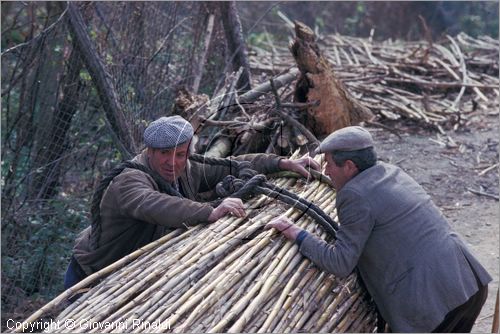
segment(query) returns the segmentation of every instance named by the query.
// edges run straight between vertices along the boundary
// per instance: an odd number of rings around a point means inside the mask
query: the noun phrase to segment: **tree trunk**
[[[215,140],[215,141],[205,153],[204,155],[207,157],[211,157],[222,158],[226,157],[231,153],[232,143],[230,139],[226,137],[219,137],[219,138]]]
[[[249,103],[253,102],[262,96],[272,91],[271,85],[269,81],[266,81],[253,89],[239,96],[239,103]],[[297,78],[298,73],[297,69],[293,68],[290,71],[275,78],[273,78],[274,84],[276,89],[283,87]]]
[[[199,62],[198,62],[192,89],[193,94],[197,94],[199,89],[200,84],[203,74],[203,69],[206,61],[207,55],[210,45],[210,43],[214,26],[214,22],[215,16],[212,12],[208,14],[207,22],[206,33],[203,45],[203,48],[199,57]]]
[[[33,180],[31,193],[33,198],[41,199],[45,200],[51,198],[57,193],[56,189],[59,183],[61,159],[67,148],[67,134],[70,127],[72,118],[77,110],[79,98],[81,90],[81,84],[79,80],[79,75],[83,65],[79,51],[73,47],[68,63],[66,74],[62,81],[62,100],[58,102],[53,120],[49,128],[48,135],[43,139],[35,159],[34,167],[40,171]]]
[[[94,84],[98,93],[107,118],[119,149],[122,154],[123,158],[130,158],[137,150],[130,131],[123,113],[123,109],[118,99],[118,96],[102,61],[99,56],[86,31],[86,27],[79,9],[76,4],[72,2],[68,2],[68,23],[70,31],[75,42],[82,55],[83,61],[92,78]]]
[[[243,72],[238,82],[237,87],[238,90],[245,92],[251,89],[251,78],[250,69],[245,42],[243,38],[241,23],[237,11],[235,1],[228,1],[226,2],[220,2],[220,10],[230,58],[230,62],[232,65],[232,71],[237,72],[241,66],[243,68]]]
[[[125,59],[125,67],[128,71],[130,76],[131,82],[134,88],[134,104],[143,108],[145,106],[147,97],[145,89],[148,79],[146,74],[145,76],[145,60],[146,38],[147,38],[145,30],[145,13],[148,2],[137,1],[127,3],[127,7],[129,8],[130,21],[129,32],[129,44],[127,48],[128,52],[126,52],[127,56]],[[137,133],[133,140],[140,140],[142,136],[141,133],[137,139]]]
[[[323,137],[338,129],[355,124],[367,119],[371,116],[371,112],[366,108],[358,103],[349,93],[340,80],[336,79],[332,69],[326,58],[321,55],[318,45],[316,44],[314,32],[308,27],[300,22],[296,22],[295,26],[296,36],[294,42],[290,45],[290,50],[296,60],[300,73],[295,92],[295,100],[298,102],[308,102],[316,100],[321,101],[319,106],[307,109],[306,126],[313,131],[316,137]]]
[[[18,109],[15,116],[15,119],[8,128],[9,135],[5,136],[9,139],[4,142],[10,147],[12,152],[6,174],[3,180],[2,203],[2,229],[10,222],[12,222],[11,216],[13,216],[17,210],[15,207],[20,203],[16,195],[18,179],[18,170],[24,166],[23,156],[29,156],[32,148],[35,129],[33,122],[33,115],[34,105],[31,101],[35,100],[35,90],[33,87],[38,80],[41,65],[40,62],[45,58],[43,53],[38,54],[38,58],[35,54],[34,48],[30,48],[25,59],[34,60],[31,65],[34,68],[27,71],[31,72],[22,76],[20,85]]]

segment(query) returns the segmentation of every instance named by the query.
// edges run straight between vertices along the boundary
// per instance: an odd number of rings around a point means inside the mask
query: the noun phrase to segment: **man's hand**
[[[214,209],[208,218],[208,222],[214,222],[221,218],[227,214],[230,214],[240,218],[245,217],[246,213],[242,200],[238,198],[233,198],[229,197],[224,199],[220,205]]]
[[[320,165],[313,159],[308,156],[295,160],[285,159],[279,160],[279,166],[282,170],[286,170],[298,173],[308,179],[312,178],[309,172],[308,173],[308,168],[313,170],[320,171]]]
[[[265,229],[275,228],[276,229],[280,232],[288,239],[292,241],[295,241],[298,235],[302,230],[302,229],[294,225],[291,221],[291,220],[283,216],[281,216],[274,219],[265,226]]]

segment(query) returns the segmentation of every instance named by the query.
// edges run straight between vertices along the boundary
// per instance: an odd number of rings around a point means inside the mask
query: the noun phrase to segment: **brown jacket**
[[[101,224],[102,228],[97,249],[91,249],[89,240],[91,228],[89,227],[82,231],[78,237],[73,251],[77,261],[87,274],[92,274],[143,246],[157,239],[176,228],[206,223],[214,208],[202,202],[201,193],[209,191],[226,176],[230,174],[229,167],[210,165],[189,161],[185,173],[180,177],[179,184],[180,189],[185,198],[181,198],[160,193],[158,186],[150,175],[135,169],[126,168],[122,173],[115,177],[105,192],[101,201]],[[280,158],[275,155],[251,154],[238,157],[233,159],[251,161],[254,169],[263,174],[267,174],[279,171],[278,165]],[[149,167],[145,150],[132,160]]]

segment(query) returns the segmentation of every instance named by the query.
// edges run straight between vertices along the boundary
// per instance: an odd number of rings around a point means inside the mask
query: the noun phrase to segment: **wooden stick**
[[[499,200],[499,196],[494,194],[487,193],[482,191],[476,190],[469,188],[467,188],[468,191],[472,193],[477,195],[482,196],[488,197],[494,199],[498,201]]]
[[[485,169],[478,173],[478,176],[482,176],[489,172],[489,171],[494,170],[494,169],[499,167],[499,163],[497,163]]]
[[[277,88],[275,84],[273,79],[270,79],[270,85],[273,93],[275,97],[276,104],[276,108],[272,110],[281,116],[287,122],[291,124],[300,130],[313,145],[319,145],[319,142],[312,132],[307,129],[304,125],[300,123],[292,117],[288,115],[281,111],[281,102],[279,96],[277,92]]]
[[[264,83],[245,93],[239,96],[239,102],[243,104],[252,102],[256,100],[263,95],[271,91],[271,87],[270,83]],[[292,68],[289,72],[275,78],[274,81],[277,88],[283,87],[288,83],[296,79],[297,75],[299,72],[297,68]]]
[[[267,332],[272,322],[275,318],[279,311],[282,307],[286,298],[288,297],[290,292],[292,288],[295,284],[297,280],[301,277],[305,269],[310,265],[310,260],[304,259],[301,264],[292,277],[288,282],[283,290],[283,291],[279,298],[275,303],[273,308],[270,313],[267,319],[261,327],[256,332],[262,333]]]
[[[498,85],[474,84],[470,83],[448,82],[431,82],[420,80],[403,79],[393,78],[383,78],[384,81],[397,83],[401,83],[416,84],[421,86],[430,87],[455,88],[454,87],[460,88],[461,87],[472,88],[476,87],[486,89],[498,89]]]
[[[498,333],[499,327],[499,289],[497,289],[497,293],[496,298],[495,307],[492,325],[492,333]]]

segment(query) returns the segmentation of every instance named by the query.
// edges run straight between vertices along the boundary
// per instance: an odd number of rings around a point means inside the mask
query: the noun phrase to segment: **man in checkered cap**
[[[227,175],[231,174],[230,166],[210,165],[188,160],[191,142],[194,133],[192,125],[180,116],[158,118],[148,126],[144,133],[144,141],[146,149],[131,160],[155,172],[179,194],[175,196],[160,192],[160,187],[151,174],[134,168],[126,168],[112,180],[103,195],[100,204],[101,227],[98,231],[89,227],[80,234],[76,242],[72,259],[65,278],[65,287],[69,288],[85,277],[103,268],[139,248],[155,240],[176,228],[196,225],[203,223],[212,223],[229,214],[239,217],[245,217],[245,209],[242,201],[237,198],[226,198],[216,209],[204,202],[201,194],[211,190]],[[319,169],[319,164],[308,157],[292,160],[270,154],[249,154],[232,159],[250,161],[253,169],[265,175],[283,170],[295,171],[306,177],[310,176],[307,168]],[[98,234],[98,242],[91,238]]]
[[[315,153],[324,153],[326,162],[325,172],[330,178],[337,191],[336,206],[340,226],[334,242],[328,243],[311,233],[296,226],[287,218],[279,217],[268,224],[266,228],[275,228],[297,244],[301,253],[326,271],[340,277],[346,277],[357,268],[382,317],[394,332],[470,332],[487,296],[487,285],[492,279],[458,235],[452,231],[449,224],[422,187],[399,167],[383,162],[378,162],[371,134],[364,127],[350,126],[333,132],[320,145]]]

